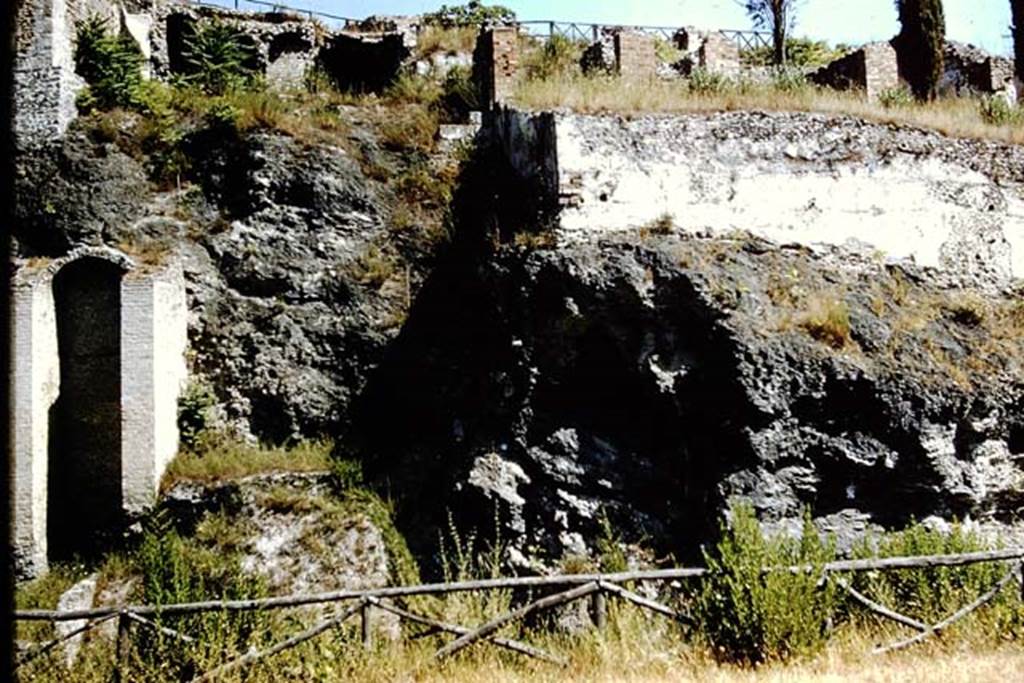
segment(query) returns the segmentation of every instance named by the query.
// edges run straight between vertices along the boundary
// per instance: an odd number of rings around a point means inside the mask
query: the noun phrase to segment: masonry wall
[[[10,383],[10,447],[14,476],[12,484],[12,549],[14,565],[20,576],[34,576],[47,568],[47,529],[46,522],[49,423],[47,418],[58,393],[59,374],[55,312],[49,282],[19,281],[11,290],[11,366],[8,373]]]
[[[473,58],[473,75],[482,107],[488,110],[495,104],[507,101],[514,95],[519,67],[519,41],[518,30],[513,27],[494,27],[483,30],[478,36]]]
[[[614,48],[617,71],[621,77],[633,79],[645,79],[654,77],[657,69],[657,60],[653,37],[645,34],[626,31],[619,31],[614,34]]]
[[[120,442],[122,511],[128,516],[139,513],[154,502],[161,475],[178,448],[177,401],[186,379],[187,315],[184,281],[180,265],[174,262],[153,270],[136,270],[128,258],[116,251],[101,247],[80,249],[46,266],[22,266],[12,283],[11,367],[8,374],[11,389],[10,440],[14,474],[11,510],[13,523],[11,543],[16,571],[22,576],[33,576],[46,569],[48,563],[49,461],[51,410],[60,394],[60,366],[53,278],[65,265],[84,257],[112,260],[125,270],[120,285],[121,432],[113,437]]]
[[[717,33],[709,33],[701,44],[698,53],[698,64],[706,71],[732,77],[738,75],[740,71],[740,56],[739,49],[735,43]]]
[[[810,114],[727,113],[695,116],[644,116],[629,118],[567,114],[544,115],[510,112],[494,121],[510,162],[534,187],[543,188],[559,208],[551,223],[562,240],[608,231],[634,231],[669,213],[681,232],[695,234],[753,233],[777,242],[807,245],[845,245],[947,271],[954,278],[999,283],[1024,276],[1024,157],[1024,151],[988,142],[956,141],[921,131],[902,132],[849,118]],[[529,134],[540,126],[550,138]],[[531,149],[508,149],[509,145],[536,145]]]
[[[899,75],[896,51],[887,43],[872,43],[852,52],[820,69],[809,77],[812,82],[839,90],[862,90],[869,100],[875,100],[882,92],[899,87]]]

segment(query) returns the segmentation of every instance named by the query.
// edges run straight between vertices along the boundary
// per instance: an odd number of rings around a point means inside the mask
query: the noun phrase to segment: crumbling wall
[[[951,277],[974,283],[999,283],[1024,276],[1024,154],[1019,147],[984,141],[951,140],[933,132],[900,131],[850,118],[803,114],[737,112],[697,116],[652,115],[630,118],[560,114],[545,120],[512,111],[494,119],[495,136],[513,167],[533,168],[543,178],[520,174],[560,207],[551,223],[564,239],[597,231],[635,231],[668,213],[681,231],[695,233],[748,231],[780,243],[853,245],[948,272]],[[542,127],[546,136],[527,134]],[[537,164],[553,151],[554,159]]]
[[[473,76],[481,105],[485,109],[489,109],[495,104],[507,101],[514,93],[519,67],[519,36],[517,27],[487,27],[479,33],[473,57]]]
[[[992,55],[972,45],[947,40],[944,52],[944,73],[939,88],[951,90],[958,94],[980,93],[989,94],[1014,88],[1014,60]]]
[[[329,38],[317,57],[318,63],[333,79],[340,89],[361,92],[381,92],[397,78],[403,63],[410,53],[400,34],[388,34],[377,36],[338,34]]]
[[[838,90],[861,90],[869,100],[875,100],[882,92],[899,87],[899,74],[896,50],[888,43],[881,42],[866,45],[859,49],[845,55],[808,76],[812,82]]]
[[[740,56],[739,49],[734,42],[717,33],[710,33],[702,42],[698,51],[698,64],[705,71],[732,77],[738,75],[740,70]]]

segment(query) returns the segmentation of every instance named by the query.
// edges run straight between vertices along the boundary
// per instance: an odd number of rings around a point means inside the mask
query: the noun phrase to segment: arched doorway
[[[102,258],[84,257],[63,266],[54,276],[53,285],[59,364],[59,394],[50,411],[48,461],[47,530],[50,559],[65,559],[75,555],[86,556],[102,547],[103,535],[117,529],[122,507],[121,406],[121,267]]]

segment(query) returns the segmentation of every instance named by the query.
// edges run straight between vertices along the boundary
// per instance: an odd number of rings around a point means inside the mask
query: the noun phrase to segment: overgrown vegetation
[[[77,27],[74,58],[76,73],[84,79],[89,86],[79,95],[78,107],[86,112],[98,109],[102,110],[117,107],[129,107],[137,104],[137,95],[142,83],[143,56],[132,38],[127,35],[111,31],[105,18],[94,15],[82,21]]]
[[[330,468],[333,443],[328,440],[301,442],[291,447],[272,447],[248,442],[225,432],[207,429],[193,435],[191,444],[169,464],[163,480],[163,487],[167,488],[179,481],[185,480],[209,482],[235,479],[245,476],[277,471],[326,471]]]
[[[824,66],[841,57],[850,50],[850,46],[843,44],[838,44],[834,47],[829,45],[827,41],[808,38],[799,38],[787,37],[786,42],[786,62],[788,66],[800,68]],[[744,63],[753,66],[771,66],[775,64],[773,48],[766,46],[741,49],[741,58]]]
[[[252,44],[240,30],[228,22],[218,19],[198,22],[185,37],[183,55],[186,71],[180,76],[184,82],[197,87],[209,95],[222,95],[230,91],[252,86],[256,79],[256,55]]]
[[[834,547],[831,541],[822,540],[807,513],[801,535],[797,540],[783,536],[765,537],[752,507],[747,504],[737,504],[732,509],[729,522],[722,527],[722,538],[714,552],[704,554],[710,576],[704,582],[694,609],[702,636],[707,641],[715,655],[726,659],[755,664],[816,652],[824,646],[837,601],[836,590],[831,584],[819,585],[823,565],[834,558]],[[762,571],[763,567],[784,567],[805,564],[813,568],[810,572]]]
[[[486,24],[509,23],[516,21],[516,14],[510,8],[500,5],[486,5],[478,0],[471,0],[465,4],[452,6],[444,5],[437,11],[423,14],[423,24],[439,26],[446,28],[456,27],[477,26]]]

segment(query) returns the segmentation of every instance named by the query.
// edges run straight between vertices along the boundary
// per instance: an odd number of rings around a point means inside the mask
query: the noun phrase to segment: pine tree
[[[895,0],[901,26],[901,30],[895,41],[902,73],[918,100],[935,100],[944,68],[945,24],[942,0]]]

